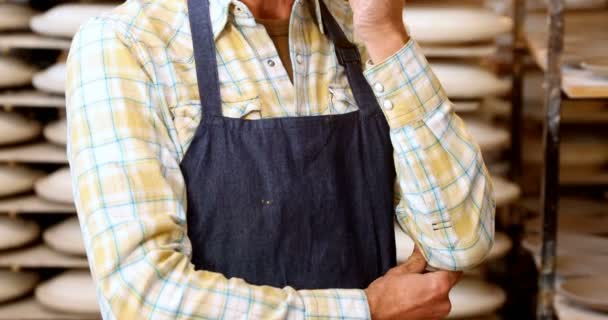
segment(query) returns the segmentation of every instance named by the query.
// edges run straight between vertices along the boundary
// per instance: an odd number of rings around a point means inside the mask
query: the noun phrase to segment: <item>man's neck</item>
[[[290,16],[294,0],[241,0],[251,11],[254,17],[261,19],[288,19]]]

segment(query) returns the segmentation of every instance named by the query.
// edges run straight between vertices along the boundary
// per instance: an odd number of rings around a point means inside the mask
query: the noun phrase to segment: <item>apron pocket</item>
[[[356,102],[352,94],[350,87],[346,86],[340,86],[333,84],[329,84],[328,89],[330,93],[330,114],[342,114],[358,110]]]
[[[222,101],[222,105],[223,113],[225,117],[235,118],[239,118],[251,120],[256,120],[262,118],[261,111],[261,100],[258,95],[254,97],[237,101]]]

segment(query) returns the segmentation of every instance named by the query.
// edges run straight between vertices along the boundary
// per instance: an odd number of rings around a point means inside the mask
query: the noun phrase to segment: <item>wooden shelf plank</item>
[[[29,247],[19,248],[12,250],[0,252],[0,267],[6,267],[15,269],[26,268],[88,268],[88,262],[86,257],[74,256],[67,255],[56,251],[43,244],[38,244]]]
[[[72,214],[76,213],[75,205],[52,202],[39,197],[34,194],[29,194],[13,197],[0,199],[0,213],[19,214],[25,214],[29,213],[40,214],[48,214],[67,213]]]
[[[608,19],[606,19],[607,11],[594,11],[592,12],[568,12],[565,17],[565,31],[563,61],[564,65],[563,72],[563,90],[571,99],[596,98],[608,98],[608,78],[602,78],[594,76],[589,72],[578,67],[581,61],[589,57],[608,56],[608,35],[605,31],[608,27]],[[528,46],[535,61],[540,68],[545,70],[547,65],[547,30],[545,14],[530,14],[527,19],[526,30],[526,38]]]
[[[35,298],[30,296],[7,304],[0,304],[0,320],[80,320],[94,320],[101,319],[101,315],[96,316],[92,315],[70,314],[51,310],[41,305]]]
[[[31,89],[27,90],[21,90],[17,91],[9,90],[0,92],[0,106],[11,107],[46,107],[65,108],[65,98],[60,95],[54,95]]]
[[[28,32],[17,32],[0,35],[0,48],[41,49],[66,50],[70,48],[71,40],[67,39],[49,37]]]
[[[66,164],[68,163],[65,147],[46,142],[38,142],[8,147],[0,147],[0,162],[11,162],[34,163],[43,163]]]

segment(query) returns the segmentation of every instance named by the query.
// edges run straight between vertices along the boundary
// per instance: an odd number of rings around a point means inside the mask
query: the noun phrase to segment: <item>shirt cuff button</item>
[[[381,93],[384,92],[384,86],[380,83],[375,83],[374,85],[374,89],[377,93]]]
[[[393,103],[389,100],[385,100],[383,103],[383,107],[385,110],[389,110],[393,109]]]

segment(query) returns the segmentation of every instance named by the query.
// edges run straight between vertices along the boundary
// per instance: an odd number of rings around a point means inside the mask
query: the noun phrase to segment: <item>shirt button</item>
[[[270,59],[268,61],[267,59],[267,64],[271,67],[273,67],[277,64],[273,61],[275,60]]]
[[[384,90],[384,86],[380,83],[375,83],[374,86],[374,90],[378,93],[382,93]]]
[[[393,109],[393,103],[389,100],[384,100],[383,104],[383,108],[386,110],[390,110]]]
[[[298,64],[302,64],[303,60],[303,58],[301,54],[297,54],[296,57],[296,61]]]

